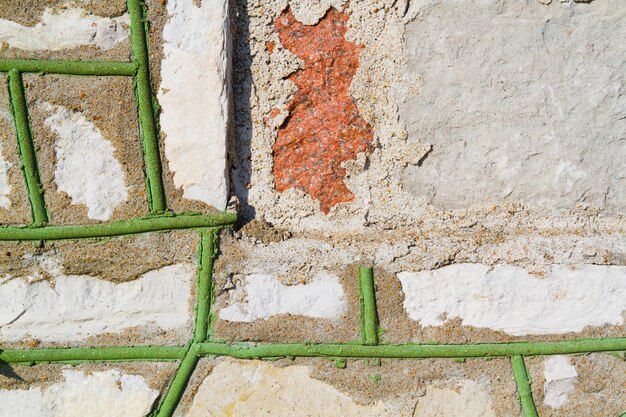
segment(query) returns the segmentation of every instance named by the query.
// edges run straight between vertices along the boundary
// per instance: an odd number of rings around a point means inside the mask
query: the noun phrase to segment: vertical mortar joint
[[[361,336],[363,343],[369,345],[375,345],[379,343],[378,330],[378,318],[376,300],[376,291],[373,267],[360,266],[359,269],[358,280],[359,284],[360,304]]]

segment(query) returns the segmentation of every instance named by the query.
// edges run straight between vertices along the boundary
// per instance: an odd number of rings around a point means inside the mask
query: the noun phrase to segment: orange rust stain
[[[346,40],[345,35],[348,15],[331,8],[323,19],[315,26],[306,26],[296,20],[289,8],[276,20],[276,28],[283,46],[305,61],[305,68],[296,72],[288,77],[298,88],[293,99],[287,106],[289,116],[279,131],[274,147],[274,171],[276,190],[281,191],[293,188],[302,190],[321,203],[321,211],[327,214],[333,205],[354,200],[354,196],[344,183],[346,172],[341,166],[342,162],[356,159],[358,152],[370,152],[373,139],[373,129],[361,116],[353,99],[349,94],[349,87],[359,65],[360,46]]]
[[[266,44],[266,48],[269,54],[272,54],[274,52],[275,46],[275,42],[269,41]]]

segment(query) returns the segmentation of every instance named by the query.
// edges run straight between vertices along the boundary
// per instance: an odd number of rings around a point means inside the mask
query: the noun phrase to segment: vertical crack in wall
[[[359,65],[360,46],[345,39],[346,26],[349,16],[331,7],[317,25],[307,26],[297,21],[289,8],[276,20],[276,26],[282,45],[305,62],[305,67],[288,77],[299,88],[287,106],[289,116],[279,131],[274,147],[274,171],[276,191],[284,191],[290,188],[302,190],[321,203],[321,211],[327,214],[333,205],[354,200],[354,195],[346,186],[344,182],[346,171],[341,165],[343,161],[354,160],[359,152],[369,152],[373,139],[373,129],[361,116],[354,100],[349,94],[350,85]]]

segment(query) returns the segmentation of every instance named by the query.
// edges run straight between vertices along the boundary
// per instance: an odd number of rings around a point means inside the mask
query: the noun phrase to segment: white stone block
[[[183,198],[203,202],[221,210],[225,209],[228,198],[227,163],[226,156],[230,101],[230,31],[227,0],[204,0],[200,3],[193,0],[168,0],[167,5],[168,19],[163,32],[163,58],[161,64],[161,84],[157,94],[161,110],[160,123],[165,136],[165,154],[169,169],[173,172],[174,186],[183,189]]]
[[[626,266],[614,266],[585,265],[577,269],[555,265],[546,276],[540,277],[532,275],[522,268],[508,265],[498,265],[492,268],[479,264],[454,264],[439,269],[419,272],[403,272],[398,274],[405,296],[404,307],[411,319],[419,321],[422,326],[441,326],[448,320],[459,317],[464,325],[503,331],[511,335],[520,336],[532,334],[556,334],[581,331],[587,326],[620,325],[624,323],[623,313],[626,309]]]
[[[270,275],[251,274],[246,277],[246,284],[238,288],[232,296],[233,298],[246,297],[245,301],[234,303],[219,311],[220,319],[238,322],[250,322],[260,319],[266,319],[273,316],[283,314],[298,315],[315,318],[339,319],[347,307],[347,302],[343,288],[337,276],[319,272],[309,283],[288,286],[282,284],[274,277]]]
[[[191,284],[196,271],[192,265],[177,264],[150,271],[133,281],[118,284],[88,276],[64,276],[54,262],[48,272],[52,275],[54,284],[50,281],[39,281],[37,277],[13,278],[5,276],[0,285],[0,341],[15,342],[30,338],[46,342],[62,342],[83,340],[89,337],[107,333],[115,333],[138,326],[152,326],[164,330],[186,330],[191,324],[190,300],[191,294]]]
[[[81,371],[63,370],[64,381],[56,383],[44,388],[33,387],[27,390],[0,390],[0,417],[143,417],[149,412],[153,403],[159,395],[158,391],[150,388],[143,377],[136,375],[127,375],[115,369],[107,371],[88,374]]]

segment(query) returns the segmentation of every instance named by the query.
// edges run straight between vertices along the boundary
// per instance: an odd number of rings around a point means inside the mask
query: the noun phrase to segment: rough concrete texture
[[[389,340],[420,340],[473,341],[510,339],[499,329],[484,331],[451,318],[439,329],[414,326],[398,308],[404,301],[397,278],[383,278],[388,274],[423,271],[464,263],[524,268],[526,281],[537,283],[534,295],[547,283],[534,277],[550,276],[552,269],[561,267],[584,271],[587,265],[599,265],[613,285],[593,289],[618,297],[623,287],[618,267],[626,261],[625,219],[615,204],[623,187],[620,106],[614,87],[622,78],[619,40],[610,36],[601,39],[600,30],[622,31],[624,7],[620,2],[551,4],[483,1],[475,10],[462,3],[382,1],[352,2],[314,2],[316,7],[297,1],[236,2],[235,36],[235,142],[231,156],[233,191],[239,198],[241,225],[231,249],[222,249],[219,273],[227,293],[246,284],[243,276],[250,274],[272,274],[288,283],[309,282],[319,271],[336,274],[347,264],[373,262],[381,278],[378,295],[381,315],[393,331]],[[459,87],[433,77],[427,83],[415,73],[414,57],[436,47],[441,28],[425,26],[420,35],[420,21],[430,19],[454,34],[457,14],[470,26],[475,13],[490,19],[487,29],[465,37],[458,33],[460,49],[465,43],[486,53],[492,49],[525,62],[526,68],[507,64],[484,66],[486,73],[468,73],[464,76],[487,83],[490,75],[509,80],[520,98],[526,95],[524,78],[546,71],[547,79],[530,86],[535,89],[560,76],[562,88],[570,78],[576,81],[562,93],[570,104],[578,100],[572,89],[607,93],[591,113],[598,124],[580,121],[581,107],[562,120],[575,120],[579,130],[543,126],[535,119],[508,116],[520,130],[527,122],[529,135],[541,139],[541,129],[552,129],[577,146],[559,145],[564,154],[589,145],[588,156],[599,148],[607,163],[592,162],[603,173],[586,179],[602,188],[602,176],[612,181],[613,203],[574,205],[576,189],[556,184],[572,200],[547,201],[541,206],[517,196],[504,200],[469,201],[454,208],[434,205],[426,192],[415,194],[406,187],[406,168],[420,171],[413,179],[445,181],[470,171],[457,163],[460,173],[429,175],[425,171],[428,161],[435,156],[436,144],[423,134],[418,137],[410,129],[436,124],[434,115],[423,123],[413,122],[429,117],[408,101],[423,100],[426,89],[446,90],[436,97],[453,97]],[[354,201],[334,205],[326,215],[319,202],[297,189],[275,192],[276,144],[290,119],[288,113],[273,110],[291,108],[300,88],[289,79],[306,70],[307,61],[299,57],[307,48],[284,44],[279,21],[289,9],[298,23],[327,25],[335,10],[347,14],[345,40],[362,46],[359,65],[348,92],[364,120],[372,126],[374,136],[371,154],[359,153],[354,161],[343,162],[346,188],[354,195]],[[589,28],[598,58],[585,60],[583,67],[598,61],[605,78],[573,77],[574,63],[587,56],[577,37],[557,47],[570,69],[559,75],[564,65],[547,65],[550,54],[529,48],[545,22],[545,18],[533,33],[531,16],[555,16],[555,23],[581,26],[574,36],[580,36]],[[564,309],[553,316],[554,324],[541,331],[510,330],[510,335],[541,332],[549,339],[575,335],[624,335],[621,305],[616,305],[611,319],[572,327]],[[449,70],[463,74],[468,65],[456,65],[454,36],[442,55],[425,55],[419,71],[425,73],[441,59],[451,62]],[[476,113],[456,111],[454,105],[436,114],[447,129],[430,129],[445,138],[455,125],[446,123],[448,112],[483,127]],[[481,94],[482,83],[472,90],[497,118],[503,107],[500,93]],[[553,311],[562,301],[543,297],[533,299],[535,311]],[[450,180],[461,195],[488,194],[460,180]],[[462,158],[469,163],[481,164],[488,159],[470,152]],[[448,303],[459,288],[451,287],[437,302]],[[498,136],[485,126],[482,132],[485,143]],[[501,46],[504,38],[514,43],[514,54]],[[486,302],[479,310],[482,316],[495,307]],[[537,54],[543,54],[535,69],[531,64]],[[556,165],[549,159],[541,159],[546,168]],[[561,156],[555,147],[548,154],[557,159]],[[605,307],[597,304],[593,308],[602,316]],[[519,28],[507,22],[517,15]],[[539,175],[529,170],[528,182]],[[535,92],[526,99],[533,104]]]
[[[407,127],[409,141],[430,142],[433,151],[417,166],[410,166],[403,173],[403,186],[415,196],[427,196],[435,206],[447,209],[506,200],[563,208],[584,204],[619,212],[626,208],[626,105],[622,93],[626,71],[622,39],[626,37],[626,8],[621,0],[607,0],[584,5],[565,5],[558,2],[546,6],[533,2],[484,2],[472,7],[461,1],[412,2],[409,14],[412,20],[405,32],[407,61],[403,76],[419,85],[419,95],[406,88],[398,88],[400,117]]]
[[[519,416],[520,411],[515,399],[515,392],[510,373],[498,371],[498,360],[488,362],[480,360],[459,364],[450,360],[428,361],[387,361],[377,364],[359,360],[349,361],[344,369],[337,368],[330,360],[282,360],[277,362],[245,361],[224,358],[206,363],[194,378],[194,396],[187,403],[179,416],[221,415],[256,416],[263,414],[282,416],[323,416],[332,415],[355,416],[459,416],[463,415],[490,416]]]
[[[98,241],[54,242],[39,246],[28,243],[2,243],[0,267],[3,272],[0,278],[0,338],[4,347],[48,346],[61,345],[96,345],[157,343],[172,344],[186,341],[191,329],[195,287],[197,238],[193,232],[159,233]]]
[[[230,108],[230,41],[228,0],[203,0],[200,5],[192,0],[169,0],[167,4],[167,20],[162,33],[163,45],[158,96],[161,112],[160,120],[165,139],[165,154],[169,168],[173,173],[174,186],[183,189],[183,198],[200,201],[221,210],[225,209],[228,197],[227,163],[226,159],[228,124]]]
[[[575,416],[587,417],[596,416],[619,416],[623,414],[626,401],[626,363],[623,354],[595,353],[591,354],[548,358],[534,357],[526,360],[528,370],[532,380],[532,392],[538,409],[539,415],[548,417]]]
[[[574,1],[310,0],[146,0],[152,87],[160,105],[160,147],[167,204],[175,212],[223,209],[229,196],[241,219],[233,230],[222,230],[215,273],[211,336],[218,340],[246,342],[354,342],[360,340],[358,265],[374,265],[382,343],[461,343],[564,340],[593,337],[624,337],[624,269],[626,262],[623,81],[626,2],[618,0]],[[258,415],[259,409],[273,415],[444,415],[521,416],[510,360],[380,360],[284,359],[268,362],[202,358],[176,415]],[[79,242],[9,243],[0,245],[0,288],[19,288],[56,300],[67,295],[85,303],[94,302],[87,288],[115,301],[151,294],[149,305],[131,306],[118,303],[87,320],[101,327],[57,342],[49,322],[41,339],[15,336],[0,347],[183,344],[190,338],[197,241],[191,234],[158,233],[133,237]],[[28,75],[26,93],[45,192],[53,223],[79,224],[126,219],[147,214],[141,148],[131,80],[125,78]],[[540,416],[618,415],[624,411],[624,358],[603,354],[549,358],[526,358]],[[59,124],[47,123],[46,102],[78,124],[107,171],[109,199],[86,199],[92,191],[62,191],[64,180],[57,180]],[[88,11],[74,22],[124,20],[125,0],[34,0],[27,2],[0,2],[0,19],[9,20],[35,34],[48,8],[52,20],[79,8]],[[92,44],[51,47],[60,50],[31,51],[4,44],[0,58],[129,59],[126,23],[105,27],[111,49]],[[46,371],[35,371],[25,385],[10,376],[8,390],[45,390],[61,383],[64,398],[83,391],[69,387],[61,373],[46,381]],[[140,323],[157,306],[176,299],[176,314],[144,326],[125,328],[129,321],[106,315],[116,309]],[[2,141],[0,177],[7,166],[8,200],[18,208],[21,185],[10,178],[20,164]],[[136,364],[138,370],[122,369],[101,382],[103,392],[126,375],[142,375],[151,391],[148,364]],[[187,272],[175,280],[145,280],[182,265]],[[30,309],[2,331],[24,332]],[[26,309],[2,303],[8,322]],[[98,368],[79,376],[87,387],[92,373],[112,370]],[[229,95],[229,51],[232,55],[232,101]],[[67,327],[78,316],[68,308]],[[227,136],[229,175],[224,175]],[[162,328],[180,318],[175,330]],[[5,221],[18,221],[17,211]]]
[[[165,363],[106,364],[84,364],[73,367],[66,365],[46,365],[9,367],[2,364],[3,377],[0,381],[0,398],[2,402],[0,409],[0,417],[50,417],[99,416],[144,417],[175,371],[175,364]]]

